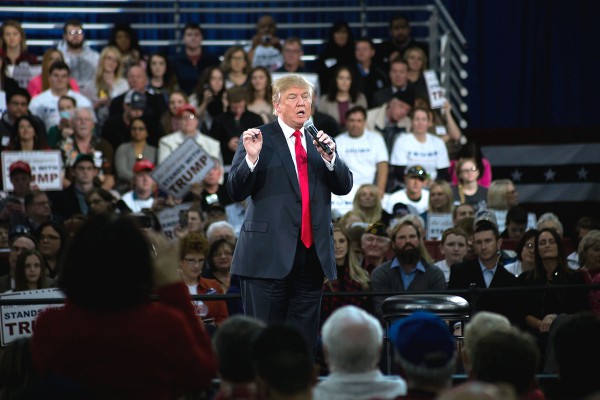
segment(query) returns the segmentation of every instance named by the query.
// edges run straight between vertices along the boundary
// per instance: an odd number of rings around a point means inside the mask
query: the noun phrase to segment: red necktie
[[[295,131],[293,135],[295,138],[295,151],[297,168],[302,202],[302,214],[301,239],[304,245],[308,248],[312,245],[313,241],[312,233],[311,220],[309,201],[308,165],[307,162],[307,154],[301,142],[301,134],[299,131]]]

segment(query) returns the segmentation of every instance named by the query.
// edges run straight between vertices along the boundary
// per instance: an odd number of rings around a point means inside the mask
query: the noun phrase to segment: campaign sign
[[[33,305],[4,305],[0,306],[1,341],[0,345],[4,347],[15,340],[24,337],[28,337],[32,335],[36,318],[48,308],[62,307],[64,304],[37,304]],[[54,288],[50,289],[44,289],[29,291],[24,291],[0,295],[1,300],[14,299],[34,299],[57,298],[64,298],[63,294],[59,289]]]
[[[166,207],[160,211],[156,213],[156,215],[161,225],[162,232],[172,241],[175,241],[177,238],[176,234],[176,230],[179,226],[179,216],[181,212],[189,209],[192,203],[182,203],[172,207]]]
[[[453,227],[452,214],[450,213],[428,213],[427,218],[427,225],[426,240],[441,240],[442,234],[446,229]]]
[[[19,160],[27,162],[31,168],[33,179],[32,184],[41,190],[45,191],[54,190],[62,190],[62,179],[63,175],[62,166],[62,159],[60,150],[49,150],[47,151],[3,151],[1,155],[1,162],[2,178],[5,191],[11,191],[14,189],[9,177],[9,169],[11,164]]]
[[[423,72],[426,83],[428,91],[431,108],[434,109],[442,108],[446,101],[445,94],[444,90],[439,81],[436,72],[433,70],[426,70]]]
[[[188,138],[163,161],[157,167],[151,174],[159,187],[177,199],[182,199],[190,190],[192,183],[200,183],[211,170],[215,167],[216,163],[208,153],[192,138]]]

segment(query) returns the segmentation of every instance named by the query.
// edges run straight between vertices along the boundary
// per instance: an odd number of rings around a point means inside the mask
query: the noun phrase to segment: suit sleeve
[[[353,175],[349,168],[339,156],[336,150],[336,156],[335,165],[333,171],[328,171],[328,184],[332,193],[340,196],[348,194],[351,190],[353,185]]]

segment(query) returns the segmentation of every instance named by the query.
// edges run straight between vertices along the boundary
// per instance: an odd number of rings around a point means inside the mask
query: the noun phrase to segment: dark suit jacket
[[[245,159],[246,153],[241,140],[233,160],[227,183],[227,187],[233,200],[239,202],[248,198],[245,219],[240,232],[232,264],[232,274],[248,277],[279,279],[284,278],[291,270],[295,255],[301,224],[301,194],[297,175],[286,139],[277,120],[260,127],[264,141],[255,170],[251,172]],[[336,155],[335,168],[330,172],[310,139],[307,141],[307,151],[311,216],[315,249],[325,275],[330,279],[335,279],[336,269],[333,247],[331,215],[331,193],[342,195],[349,193],[353,185],[352,173],[343,161]]]
[[[372,104],[369,105],[370,108],[378,107],[389,101],[393,97],[395,92],[393,91],[391,86],[388,86],[374,92],[373,97]],[[406,86],[404,90],[412,92],[413,98],[415,94],[415,89],[413,83],[409,81]]]
[[[230,165],[235,153],[229,149],[228,145],[229,141],[232,137],[239,137],[245,130],[263,125],[263,119],[257,114],[246,110],[242,115],[239,121],[236,123],[234,116],[230,111],[219,115],[213,121],[209,135],[220,142],[224,165]]]
[[[485,310],[503,314],[516,323],[520,322],[520,317],[518,314],[519,301],[515,301],[515,296],[520,296],[509,291],[487,293],[479,291],[472,294],[466,294],[465,297],[477,311]],[[468,289],[473,282],[477,288],[486,288],[484,279],[478,259],[475,259],[452,265],[448,285],[448,289]],[[516,277],[505,269],[500,262],[490,284],[490,288],[498,288],[515,287],[519,286]]]

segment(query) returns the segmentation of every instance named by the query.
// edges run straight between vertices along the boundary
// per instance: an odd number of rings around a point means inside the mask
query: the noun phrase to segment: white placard
[[[179,224],[179,215],[181,211],[190,209],[191,203],[182,203],[172,207],[165,207],[162,211],[155,213],[161,225],[162,232],[172,241],[176,241],[177,237],[175,231]]]
[[[445,94],[444,90],[440,83],[436,73],[434,70],[426,70],[423,72],[426,83],[428,91],[430,104],[432,109],[442,108],[446,101]]]
[[[42,313],[49,308],[63,307],[63,304],[36,304],[34,305],[5,305],[0,307],[1,342],[1,346],[5,346],[19,338],[32,336],[34,320]],[[51,289],[43,289],[31,291],[24,291],[0,295],[0,298],[5,299],[15,298],[22,299],[57,298],[64,298],[64,294],[59,289],[53,288]]]
[[[188,138],[163,161],[158,166],[151,174],[153,178],[159,186],[162,189],[178,199],[182,199],[190,190],[192,183],[200,183],[204,178],[215,166],[215,162],[209,154],[192,138]]]
[[[9,169],[11,164],[19,160],[27,162],[30,165],[33,177],[32,184],[41,190],[45,191],[52,190],[62,190],[62,179],[63,175],[62,164],[62,158],[60,150],[49,150],[47,151],[32,151],[28,152],[22,151],[2,151],[1,158],[2,178],[5,191],[13,191],[13,186],[9,178]]]
[[[20,87],[26,89],[29,82],[32,78],[36,76],[41,74],[42,69],[41,65],[31,65],[27,62],[23,62],[15,66],[12,73],[12,78],[17,82]]]
[[[535,229],[537,228],[537,218],[535,213],[531,212],[530,211],[527,215],[528,217],[526,230]]]
[[[6,97],[6,92],[2,90],[0,90],[0,116],[4,114],[7,110]]]
[[[427,225],[426,240],[441,240],[442,234],[446,229],[453,227],[452,213],[427,213]]]

